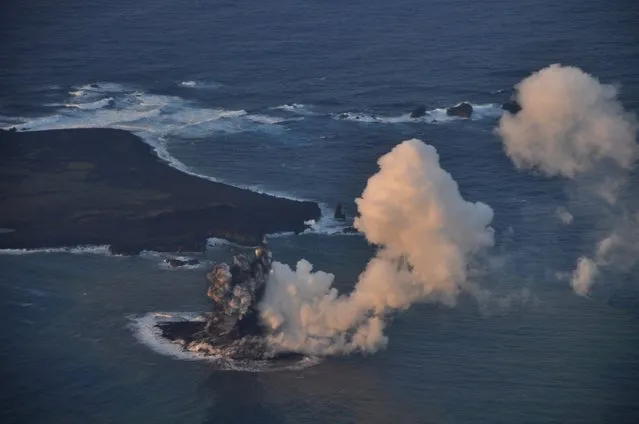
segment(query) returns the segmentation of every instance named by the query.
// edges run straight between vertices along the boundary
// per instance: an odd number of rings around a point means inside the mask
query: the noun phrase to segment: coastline
[[[19,132],[0,130],[0,228],[16,230],[0,234],[0,249],[50,248],[80,245],[109,245],[112,253],[132,255],[146,249],[161,252],[204,251],[207,238],[216,237],[244,245],[255,245],[265,234],[287,232],[299,233],[307,229],[306,221],[320,219],[320,206],[314,202],[286,199],[231,186],[190,175],[172,167],[156,155],[152,148],[136,135],[123,130],[95,128]]]

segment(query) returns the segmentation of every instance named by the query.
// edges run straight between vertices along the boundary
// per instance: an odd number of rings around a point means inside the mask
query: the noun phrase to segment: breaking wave
[[[0,127],[6,129],[13,127],[21,131],[78,128],[112,128],[126,130],[139,136],[152,147],[158,156],[173,167],[185,173],[212,181],[231,185],[256,192],[293,200],[310,200],[285,192],[281,192],[257,185],[237,184],[219,177],[196,172],[169,152],[172,143],[182,140],[209,138],[213,134],[256,132],[279,136],[288,129],[286,123],[302,120],[310,116],[368,123],[394,124],[420,122],[445,122],[461,119],[447,116],[444,108],[427,111],[425,117],[411,118],[409,113],[393,116],[386,116],[352,112],[337,114],[316,113],[313,106],[301,103],[287,103],[254,113],[241,109],[210,108],[178,96],[149,93],[117,83],[100,82],[71,87],[63,101],[49,105],[54,108],[50,114],[38,117],[0,117]],[[343,226],[325,217],[308,231],[323,234],[340,234]],[[472,119],[501,115],[500,106],[493,104],[473,104],[474,112]],[[212,86],[216,84],[193,80],[187,80],[174,83],[189,88],[199,88]]]
[[[225,357],[223,350],[220,350],[219,355],[206,354],[184,350],[180,345],[171,342],[163,338],[160,330],[155,326],[159,323],[167,321],[205,321],[205,317],[201,313],[185,312],[152,312],[144,314],[136,314],[128,315],[129,325],[138,341],[157,353],[179,360],[192,361],[204,361],[214,364],[221,370],[251,372],[267,372],[291,370],[299,370],[316,365],[321,362],[321,358],[306,356],[299,360],[286,362],[258,360],[235,360]]]
[[[119,255],[113,255],[110,251],[108,245],[88,245],[86,246],[63,247],[55,248],[45,248],[23,249],[0,249],[0,255],[21,255],[32,254],[55,253],[64,253],[86,255],[88,255],[121,256]]]
[[[292,120],[290,119],[289,119],[258,114],[253,114],[255,115],[250,115],[246,118],[254,122],[264,124],[277,124],[281,123]]]
[[[0,249],[0,255],[17,255],[48,254],[61,253],[79,255],[94,255],[114,257],[128,257],[125,255],[115,254],[111,253],[109,245],[80,245],[78,246],[57,247],[45,248],[19,249]],[[175,255],[167,252],[143,251],[137,256],[141,258],[154,260],[161,259],[159,265],[161,268],[172,269],[163,260],[170,258],[185,261],[195,259],[194,257],[179,255]],[[201,261],[196,265],[185,265],[178,268],[182,269],[195,269],[200,268],[206,264],[206,261]],[[220,239],[219,242],[225,242]]]
[[[292,231],[287,231],[283,232],[273,233],[267,234],[267,238],[271,239],[274,238],[280,238],[294,236],[296,235],[296,233]]]
[[[339,220],[335,218],[335,210],[324,204],[320,204],[321,216],[319,220],[310,220],[304,223],[311,227],[301,234],[341,235],[361,235],[361,233],[355,231],[353,232],[345,232],[348,228],[352,228],[353,223],[352,219]]]
[[[332,119],[368,123],[389,124],[406,123],[444,123],[458,121],[464,119],[459,117],[451,116],[447,116],[447,108],[436,108],[431,110],[427,110],[424,116],[415,118],[411,117],[411,113],[406,113],[401,115],[391,116],[378,115],[361,112],[348,112],[331,114]],[[471,104],[474,110],[469,120],[480,120],[490,118],[496,118],[501,116],[502,112],[500,105],[492,103],[487,104]]]
[[[102,99],[92,102],[82,103],[66,103],[61,106],[69,108],[73,108],[87,110],[93,110],[105,108],[114,104],[115,100],[111,96],[106,98]],[[51,106],[59,106],[55,104]]]
[[[497,118],[503,114],[503,110],[500,104],[488,103],[490,104],[479,104],[477,105],[473,104],[473,117],[470,119],[474,119]]]
[[[203,268],[205,264],[201,262],[196,263],[198,264],[193,265],[187,264],[182,266],[176,267],[171,267],[170,265],[163,261],[161,261],[158,266],[162,269],[173,271],[178,270],[194,270]],[[176,257],[175,259],[185,260],[189,260],[185,258],[187,257]]]
[[[124,129],[137,133],[147,140],[151,138],[155,140],[168,137],[193,138],[208,136],[212,133],[230,133],[250,131],[273,131],[271,124],[281,122],[281,118],[262,115],[253,115],[244,110],[229,110],[221,108],[204,108],[194,102],[175,96],[146,93],[117,84],[107,83],[78,86],[67,93],[71,96],[63,103],[48,105],[57,108],[53,114],[36,118],[15,118],[20,122],[14,126],[19,130],[39,130],[96,127]]]
[[[334,236],[338,235],[345,236],[362,236],[362,234],[356,231],[345,231],[351,227],[352,221],[346,222],[334,219],[332,216],[323,216],[318,220],[311,220],[306,223],[311,227],[302,233],[302,235],[307,234],[329,235]]]
[[[286,128],[279,124],[292,119],[262,114],[252,114],[243,109],[237,110],[203,107],[194,102],[175,96],[148,93],[115,83],[94,83],[75,87],[68,91],[69,98],[62,103],[48,105],[56,108],[53,114],[33,118],[19,117],[0,117],[0,128],[7,129],[13,127],[21,131],[79,128],[110,128],[126,130],[139,136],[152,147],[159,157],[175,168],[188,174],[216,182],[221,182],[256,192],[293,200],[308,200],[294,197],[288,194],[263,189],[259,187],[238,185],[215,177],[194,172],[182,162],[170,154],[168,147],[173,139],[191,139],[208,137],[216,133],[261,132],[278,134]]]
[[[312,219],[304,222],[305,224],[310,227],[298,235],[311,235],[350,236],[362,236],[361,233],[353,229],[353,222],[352,218],[341,220],[334,218],[335,211],[327,205],[322,203],[318,203],[321,213],[321,217],[317,220]],[[278,233],[267,234],[267,238],[280,238],[292,236],[296,236],[296,232],[280,232]]]
[[[242,248],[251,248],[258,247],[257,245],[253,246],[244,246],[224,239],[212,237],[207,239],[206,244],[207,249],[216,249],[229,247]]]
[[[214,82],[210,82],[193,80],[186,80],[178,82],[178,86],[187,88],[202,89],[214,89],[218,88],[222,86],[222,84]]]
[[[272,109],[277,110],[293,113],[301,115],[315,115],[316,113],[312,111],[312,107],[304,104],[296,103],[292,103],[290,104],[285,104],[273,107]]]
[[[140,252],[139,257],[152,260],[159,260],[158,265],[159,268],[167,270],[190,270],[199,269],[205,266],[209,262],[198,259],[192,256],[176,255],[170,253],[153,251],[145,251],[147,250]],[[185,262],[193,260],[197,260],[197,264],[186,264],[176,267],[171,266],[165,261],[169,259],[174,259]]]

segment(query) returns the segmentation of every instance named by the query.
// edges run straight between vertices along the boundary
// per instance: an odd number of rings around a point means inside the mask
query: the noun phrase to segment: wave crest
[[[297,361],[284,363],[262,360],[235,360],[225,357],[223,351],[218,355],[207,354],[189,351],[185,351],[179,344],[173,343],[163,338],[160,330],[155,326],[159,323],[169,321],[204,321],[205,317],[201,313],[185,312],[151,312],[144,314],[136,314],[128,315],[129,325],[138,341],[157,353],[179,360],[192,361],[205,361],[215,364],[219,369],[235,371],[254,372],[268,372],[290,370],[299,370],[316,365],[321,362],[321,358],[306,356]]]
[[[366,123],[390,124],[411,123],[444,123],[457,121],[465,118],[447,115],[447,108],[436,108],[426,111],[424,116],[413,118],[409,112],[401,115],[391,116],[377,115],[369,113],[359,112],[351,112],[335,113],[331,115],[332,119]],[[502,112],[501,107],[496,104],[491,103],[487,104],[471,104],[473,111],[470,118],[472,120],[480,120],[488,118],[495,118],[501,116]]]
[[[120,256],[111,253],[108,245],[88,245],[84,246],[63,247],[53,248],[45,248],[23,249],[0,249],[0,255],[21,255],[32,254],[55,253],[67,253],[71,254],[88,255]]]

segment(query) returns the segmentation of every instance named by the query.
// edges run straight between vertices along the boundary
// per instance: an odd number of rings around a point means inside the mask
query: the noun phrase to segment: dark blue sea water
[[[258,372],[250,367],[223,371],[206,362],[182,361],[155,353],[133,336],[127,315],[151,311],[190,311],[206,309],[204,268],[168,271],[154,255],[132,258],[58,252],[0,255],[2,422],[45,423],[123,422],[188,423],[639,423],[639,305],[636,300],[637,269],[606,275],[591,298],[579,297],[554,274],[573,270],[578,255],[590,253],[599,234],[587,208],[574,211],[575,225],[565,226],[555,218],[556,207],[566,204],[569,183],[516,170],[493,131],[512,86],[532,72],[554,63],[577,66],[606,83],[620,85],[620,98],[627,110],[639,113],[639,5],[633,0],[415,1],[252,1],[156,0],[8,1],[0,4],[0,121],[5,128],[36,129],[100,126],[130,129],[156,148],[159,155],[182,169],[221,181],[286,196],[320,201],[328,211],[339,200],[354,214],[353,199],[361,193],[380,156],[404,139],[419,138],[437,147],[443,168],[453,175],[466,199],[488,203],[495,211],[496,246],[493,253],[501,263],[480,280],[495,296],[486,304],[463,298],[455,308],[422,303],[397,316],[388,330],[390,345],[375,355],[331,358],[307,369]],[[308,235],[271,239],[274,258],[291,265],[304,256],[318,268],[335,274],[339,290],[348,291],[371,254],[363,237],[332,235],[329,224]],[[469,100],[478,111],[470,121],[446,118],[442,108]],[[207,261],[228,260],[235,248],[222,244],[198,256]],[[407,114],[420,103],[430,111],[424,119],[410,120]],[[635,176],[631,176],[630,197],[639,189]]]

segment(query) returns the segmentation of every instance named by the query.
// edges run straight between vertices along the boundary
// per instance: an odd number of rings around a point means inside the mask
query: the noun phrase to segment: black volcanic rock
[[[425,116],[426,112],[426,108],[424,105],[420,105],[411,112],[410,117],[413,118],[417,118]]]
[[[512,114],[517,114],[522,109],[518,102],[514,100],[510,100],[502,105],[502,109]]]
[[[346,216],[344,212],[343,211],[341,203],[337,203],[336,210],[335,208],[334,218],[339,220],[343,220],[346,219]]]
[[[184,260],[176,258],[167,258],[163,261],[173,268],[176,268],[188,265],[198,265],[199,263],[200,262],[196,259],[188,259]]]
[[[136,254],[143,250],[167,252],[204,250],[207,237],[223,238],[244,245],[255,245],[268,233],[291,231],[299,233],[308,228],[304,222],[322,216],[319,207],[315,202],[302,202],[261,194],[214,182],[184,173],[170,166],[155,155],[150,146],[129,132],[110,129],[72,129],[28,132],[0,131],[0,228],[16,230],[0,234],[0,248],[36,248],[81,245],[110,245],[113,253]]]
[[[473,109],[471,104],[467,102],[463,102],[447,109],[446,112],[448,116],[453,116],[465,118],[470,118],[473,112]]]

